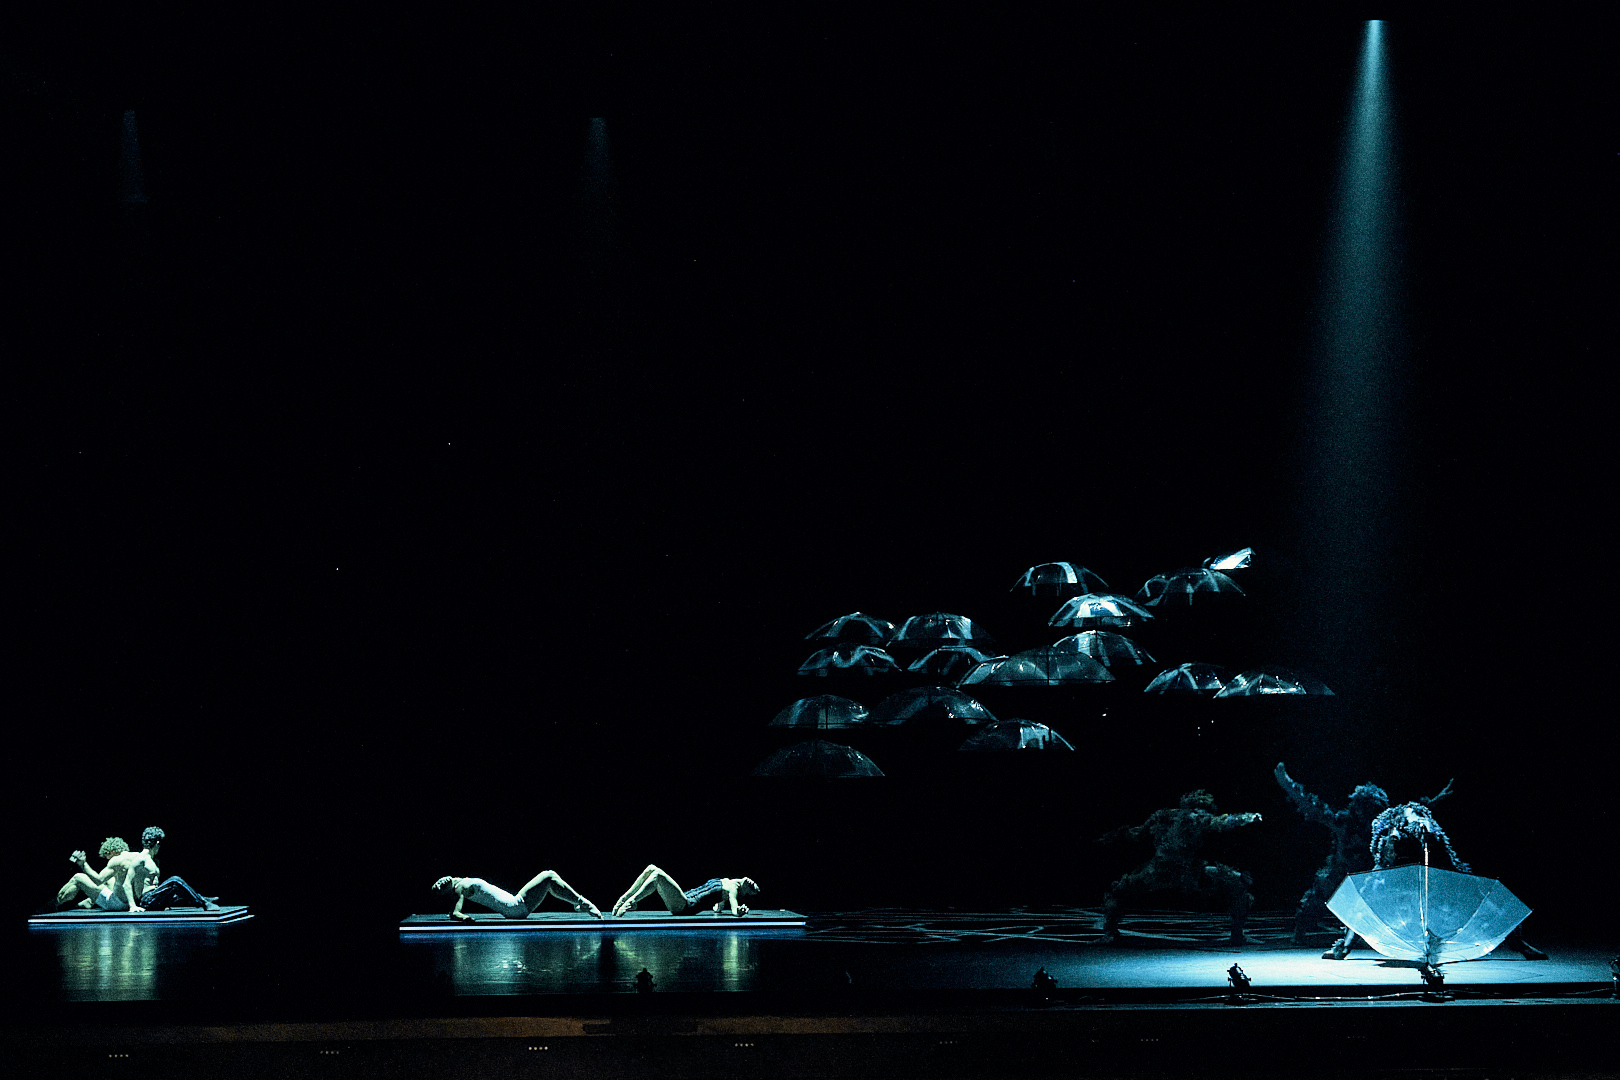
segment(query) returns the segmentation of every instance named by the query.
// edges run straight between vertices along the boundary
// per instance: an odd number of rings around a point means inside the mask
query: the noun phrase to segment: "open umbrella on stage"
[[[863,726],[869,712],[865,706],[851,699],[834,695],[818,695],[799,699],[780,711],[768,724],[774,727],[807,728],[829,730]]]
[[[751,774],[757,777],[807,777],[831,779],[870,777],[881,777],[885,774],[865,755],[851,747],[822,740],[809,740],[779,750],[758,765]]]
[[[1077,628],[1126,627],[1152,620],[1152,614],[1128,598],[1114,594],[1102,593],[1090,593],[1068,599],[1048,621],[1048,625],[1054,627],[1072,626]]]
[[[819,650],[806,660],[798,670],[798,674],[824,677],[830,674],[874,675],[898,672],[898,666],[892,657],[882,649],[866,645],[845,645]]]
[[[1229,678],[1224,668],[1213,664],[1201,662],[1188,662],[1162,672],[1147,685],[1144,692],[1162,694],[1213,694],[1224,688]]]
[[[895,630],[894,624],[858,611],[829,621],[807,635],[805,640],[861,644],[880,646],[887,642]]]
[[[1244,596],[1244,592],[1229,576],[1217,570],[1201,568],[1184,568],[1172,573],[1155,575],[1137,591],[1136,600],[1148,607],[1193,605],[1195,597],[1209,598],[1220,597],[1227,598]]]
[[[1531,911],[1497,880],[1428,866],[1424,863],[1348,875],[1327,904],[1330,911],[1378,952],[1392,958],[1432,965],[1481,957],[1498,947]]]
[[[1042,750],[1074,750],[1073,746],[1059,734],[1044,724],[1015,719],[1004,721],[996,721],[987,725],[966,740],[959,749],[963,751],[997,751],[1031,749]]]
[[[1101,577],[1086,567],[1070,562],[1050,562],[1029,567],[1009,591],[1025,590],[1031,596],[1066,597],[1107,590],[1107,586]]]

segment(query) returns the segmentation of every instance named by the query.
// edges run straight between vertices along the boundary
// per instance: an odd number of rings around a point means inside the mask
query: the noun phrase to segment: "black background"
[[[1301,654],[1290,600],[1323,565],[1291,536],[1305,377],[1328,220],[1361,34],[1360,16],[921,19],[699,12],[505,20],[405,7],[384,20],[233,13],[208,24],[146,8],[71,27],[15,26],[6,35],[8,355],[14,663],[7,776],[18,914],[44,901],[69,851],[158,822],[170,832],[163,869],[287,920],[331,900],[360,900],[380,924],[433,905],[425,886],[441,873],[478,874],[510,887],[548,866],[605,904],[651,859],[685,879],[749,872],[785,907],[871,902],[1091,903],[1134,855],[1090,843],[1198,785],[1268,821],[1219,849],[1255,873],[1261,903],[1290,906],[1321,854],[1268,778],[1278,757],[1330,801],[1370,778],[1402,800],[1458,783],[1440,818],[1476,869],[1502,877],[1549,920],[1578,924],[1598,891],[1582,860],[1610,843],[1605,789],[1613,748],[1606,631],[1607,361],[1612,357],[1614,85],[1594,27],[1490,15],[1392,20],[1387,31],[1400,151],[1409,352],[1395,552],[1344,618],[1377,638]],[[1340,693],[1314,709],[1221,714],[1218,738],[1192,713],[1125,693],[991,704],[999,713],[1049,720],[1079,748],[1061,761],[971,763],[900,746],[868,787],[770,785],[745,775],[777,743],[764,723],[797,696],[837,689],[793,675],[815,625],[857,608],[892,620],[936,609],[972,615],[1016,649],[1051,636],[1006,590],[1029,564],[1075,559],[1130,593],[1150,574],[1252,543],[1251,607],[1199,628],[1211,659],[1237,667],[1281,659],[1322,675]],[[124,109],[137,113],[148,206],[117,203],[119,128]],[[607,213],[585,174],[589,117],[605,117],[615,184]]]

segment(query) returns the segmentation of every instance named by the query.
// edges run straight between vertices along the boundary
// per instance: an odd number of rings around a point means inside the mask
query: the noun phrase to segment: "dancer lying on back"
[[[546,870],[535,876],[514,896],[478,877],[443,877],[434,883],[433,889],[453,891],[457,898],[450,916],[460,921],[472,921],[472,916],[463,911],[464,902],[471,900],[509,919],[523,920],[536,910],[548,895],[555,895],[573,907],[576,912],[588,913],[595,918],[602,917],[599,909],[570,886],[554,871]]]
[[[712,902],[712,909],[717,915],[724,906],[733,916],[744,917],[750,909],[742,900],[757,896],[761,888],[750,878],[713,878],[696,888],[683,891],[670,875],[654,865],[649,865],[615,904],[611,915],[617,917],[632,909],[642,899],[655,892],[673,915],[692,914]]]

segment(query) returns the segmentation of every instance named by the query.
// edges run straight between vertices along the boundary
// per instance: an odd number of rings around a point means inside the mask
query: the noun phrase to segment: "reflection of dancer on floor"
[[[714,900],[712,911],[719,913],[724,905],[734,916],[742,917],[751,909],[739,900],[752,898],[760,892],[759,886],[750,878],[713,878],[696,888],[683,891],[670,875],[654,865],[649,865],[615,904],[612,913],[615,918],[630,910],[642,899],[655,892],[673,915],[690,914]]]
[[[554,871],[547,870],[540,873],[523,886],[515,896],[477,877],[443,877],[434,883],[434,890],[451,890],[457,897],[451,916],[460,921],[472,921],[472,915],[463,912],[464,902],[471,900],[509,919],[523,920],[536,910],[548,895],[555,895],[573,907],[576,912],[588,912],[593,918],[602,918],[599,909],[570,886]]]
[[[1198,852],[1206,832],[1224,832],[1261,820],[1260,813],[1218,814],[1213,796],[1200,790],[1184,794],[1177,809],[1166,808],[1154,812],[1143,825],[1115,830],[1099,839],[1102,843],[1124,837],[1137,840],[1146,833],[1154,841],[1155,851],[1149,862],[1123,876],[1111,886],[1104,899],[1103,943],[1116,942],[1122,904],[1152,893],[1175,892],[1203,897],[1224,896],[1228,902],[1231,919],[1230,943],[1244,943],[1243,928],[1251,898],[1247,887],[1253,882],[1249,874],[1206,859]]]
[[[1373,858],[1362,842],[1377,815],[1389,807],[1389,798],[1382,788],[1370,783],[1359,784],[1349,795],[1345,808],[1335,811],[1322,799],[1306,790],[1288,774],[1283,763],[1279,762],[1274,771],[1275,779],[1306,821],[1325,826],[1330,831],[1332,846],[1327,859],[1302,897],[1296,915],[1292,942],[1297,945],[1306,944],[1306,935],[1316,930],[1320,919],[1327,911],[1327,902],[1348,874],[1373,869]],[[1446,793],[1442,793],[1428,802],[1436,801]]]
[[[1413,863],[1429,861],[1428,841],[1435,840],[1442,847],[1454,871],[1471,874],[1471,868],[1457,856],[1447,835],[1434,818],[1429,806],[1450,792],[1449,782],[1446,789],[1433,798],[1410,802],[1384,810],[1372,821],[1370,850],[1374,859],[1374,870],[1380,870]],[[1521,929],[1516,927],[1502,943],[1530,960],[1547,959],[1547,955],[1524,940]],[[1345,935],[1323,954],[1324,959],[1344,960],[1356,938],[1354,931],[1347,929]]]

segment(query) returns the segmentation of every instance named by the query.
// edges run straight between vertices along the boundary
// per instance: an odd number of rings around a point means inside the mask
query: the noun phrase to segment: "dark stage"
[[[1595,518],[1613,459],[1602,373],[1615,350],[1616,106],[1602,21],[1480,11],[1364,21],[1364,13],[979,12],[632,12],[596,5],[573,13],[255,14],[211,23],[141,7],[58,27],[22,11],[0,16],[9,502],[13,639],[0,784],[14,879],[2,905],[7,1047],[37,1064],[205,1075],[356,1073],[915,1075],[1119,1074],[1602,1075],[1586,1037],[1608,1016],[1614,739],[1608,697],[1611,539]],[[1340,963],[1290,943],[1292,913],[1336,842],[1274,778],[1277,764],[1334,813],[1360,784],[1432,807],[1457,855],[1532,909],[1523,931],[1551,961],[1502,953],[1445,966],[1444,1001],[1412,969],[1359,951]],[[685,885],[745,873],[761,887],[754,909],[805,914],[794,928],[402,933],[408,916],[446,917],[437,878],[473,874],[509,891],[548,869],[607,909],[651,861]],[[73,871],[68,854],[162,827],[160,866],[245,917],[219,926],[29,928]],[[817,627],[856,611],[896,625],[935,612],[967,617],[982,656],[1041,656],[1050,685],[969,683],[919,670],[935,640],[886,636],[897,671],[803,675]],[[1086,588],[1154,606],[1111,627],[1147,656],[1058,659],[1088,627],[1051,622],[1062,599],[1016,586],[1026,569],[1063,560],[1084,567]],[[1183,663],[1296,674],[1317,693],[1146,693],[1152,678]],[[893,693],[949,683],[1040,749],[959,750],[984,718],[902,713]],[[1111,946],[1096,927],[1106,892],[1168,850],[1194,893],[1136,896]],[[1172,835],[1146,826],[1200,788],[1231,818]],[[812,737],[860,777],[765,776]],[[1248,546],[1224,593],[1155,593]],[[1247,880],[1250,945],[1226,948],[1219,893]],[[798,700],[849,698],[814,715],[844,728],[771,725]],[[1249,1001],[1227,1003],[1234,961],[1251,977]],[[1057,982],[1046,1002],[1029,989],[1042,966]],[[1365,821],[1340,854],[1370,852]],[[534,922],[570,922],[549,897]]]

